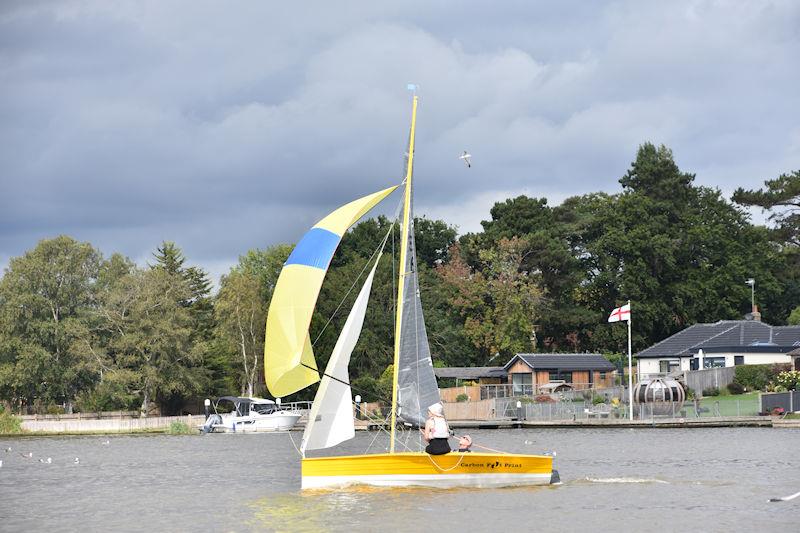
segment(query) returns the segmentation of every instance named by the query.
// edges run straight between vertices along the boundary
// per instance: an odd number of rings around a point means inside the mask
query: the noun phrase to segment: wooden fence
[[[692,371],[684,371],[684,383],[698,394],[702,394],[703,389],[716,388],[721,389],[725,387],[733,381],[735,377],[735,367],[725,367],[723,368],[714,368]]]
[[[174,422],[182,422],[194,429],[205,421],[204,415],[192,415],[169,417],[123,418],[64,418],[59,419],[36,419],[32,417],[23,418],[22,429],[34,433],[38,432],[57,433],[125,433],[167,428]]]

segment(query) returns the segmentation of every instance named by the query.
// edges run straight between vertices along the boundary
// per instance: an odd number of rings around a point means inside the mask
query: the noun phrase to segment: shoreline
[[[706,428],[732,427],[789,428],[800,429],[800,419],[785,419],[778,417],[761,416],[757,417],[705,417],[697,419],[657,419],[649,420],[593,419],[553,421],[505,420],[449,420],[450,427],[456,429],[536,429],[592,428],[603,429],[615,428],[624,429]],[[114,435],[159,435],[170,434],[169,424],[161,427],[133,428],[127,427],[98,429],[94,428],[81,429],[73,422],[69,429],[57,430],[33,430],[24,428],[22,433],[0,433],[0,438],[17,438],[47,436],[91,436]],[[356,431],[376,431],[381,429],[384,423],[356,420]],[[302,431],[305,426],[301,423],[289,431]],[[192,431],[186,434],[174,434],[174,436],[190,436],[196,433]],[[175,417],[176,421],[186,422],[186,417]],[[81,420],[89,427],[94,420]]]

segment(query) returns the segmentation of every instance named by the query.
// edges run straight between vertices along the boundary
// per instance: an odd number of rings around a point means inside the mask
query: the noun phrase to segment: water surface
[[[82,530],[151,531],[389,531],[431,529],[438,531],[514,531],[534,529],[552,531],[625,531],[690,529],[700,531],[796,530],[800,513],[800,500],[768,504],[766,499],[800,492],[800,430],[757,428],[648,429],[563,429],[482,430],[470,432],[478,445],[520,453],[557,452],[556,465],[564,483],[558,486],[499,489],[359,489],[330,492],[301,492],[298,455],[289,434],[181,436],[31,437],[0,439],[0,531],[69,531]],[[354,440],[335,448],[337,454],[363,453],[377,436],[370,450],[383,451],[387,440],[383,434],[359,433]],[[291,433],[297,443],[301,434]]]

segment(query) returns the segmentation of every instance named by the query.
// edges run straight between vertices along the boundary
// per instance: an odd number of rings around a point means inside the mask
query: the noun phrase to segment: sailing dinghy
[[[553,478],[552,456],[497,453],[452,453],[434,456],[418,451],[396,451],[398,423],[419,427],[424,425],[428,406],[441,401],[434,373],[419,293],[414,241],[412,183],[418,97],[414,95],[402,202],[400,263],[395,324],[394,365],[389,453],[326,457],[306,457],[306,451],[328,448],[354,437],[355,429],[348,363],[362,328],[373,279],[382,251],[382,246],[347,318],[325,370],[320,378],[308,329],[324,277],[334,253],[347,229],[399,186],[391,187],[346,204],[322,219],[299,241],[280,273],[267,316],[265,348],[265,376],[267,387],[274,396],[285,396],[321,381],[311,409],[300,447],[302,458],[302,488],[331,488],[357,484],[380,486],[481,487],[549,484]]]

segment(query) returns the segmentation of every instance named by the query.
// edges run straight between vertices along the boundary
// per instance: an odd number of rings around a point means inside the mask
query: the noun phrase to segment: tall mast
[[[411,124],[408,147],[408,154],[405,181],[405,191],[401,230],[401,246],[399,262],[400,266],[399,273],[397,301],[395,323],[395,335],[393,369],[391,417],[390,452],[394,454],[395,448],[399,366],[400,358],[401,319],[403,310],[406,256],[408,252],[408,243],[410,226],[413,164],[415,136],[416,115],[418,100],[416,93],[413,98]]]

